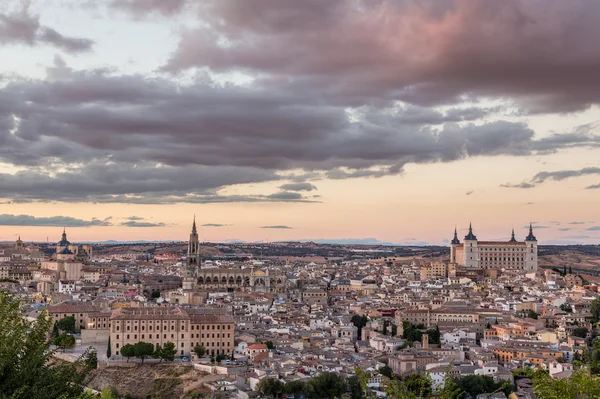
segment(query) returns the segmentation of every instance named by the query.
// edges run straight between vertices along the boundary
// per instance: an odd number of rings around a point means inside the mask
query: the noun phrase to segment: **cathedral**
[[[182,273],[183,277],[183,282],[182,286],[183,290],[227,291],[230,292],[238,291],[272,293],[285,291],[286,276],[282,271],[265,268],[261,269],[252,267],[244,268],[202,268],[202,261],[200,253],[200,246],[195,217],[192,227],[188,244],[188,251]]]

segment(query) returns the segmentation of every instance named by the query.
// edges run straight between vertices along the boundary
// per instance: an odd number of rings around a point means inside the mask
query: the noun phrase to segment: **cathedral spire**
[[[460,244],[460,242],[457,236],[457,230],[455,225],[455,227],[454,236],[451,242],[453,244]]]
[[[470,221],[469,228],[469,233],[465,236],[465,240],[477,240],[476,236],[474,235],[472,229],[472,225]]]
[[[192,234],[197,234],[196,222],[196,218],[195,214],[194,214],[192,230]]]
[[[517,242],[515,238],[515,236],[514,227],[513,227],[510,241],[508,242]]]
[[[537,241],[536,237],[534,236],[533,231],[532,223],[530,221],[529,234],[526,238],[526,241]]]

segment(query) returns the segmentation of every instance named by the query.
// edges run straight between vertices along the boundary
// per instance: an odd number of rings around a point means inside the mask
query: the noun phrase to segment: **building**
[[[224,354],[231,355],[234,349],[234,321],[231,315],[216,312],[210,309],[194,308],[185,309],[180,307],[154,307],[152,308],[120,308],[113,311],[110,324],[110,336],[112,353],[118,356],[121,348],[127,344],[134,344],[141,341],[163,346],[168,342],[174,343],[179,355],[190,356],[195,346],[202,345],[210,355]]]
[[[510,240],[506,242],[496,241],[479,241],[473,233],[472,225],[469,226],[469,232],[464,238],[463,244],[458,240],[456,228],[450,247],[450,262],[466,268],[501,269],[532,271],[536,271],[538,266],[538,249],[537,240],[533,233],[533,228],[530,223],[529,234],[522,243],[515,239],[514,228]]]

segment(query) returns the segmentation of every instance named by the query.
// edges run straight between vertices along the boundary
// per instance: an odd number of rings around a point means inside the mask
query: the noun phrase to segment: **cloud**
[[[29,13],[29,6],[26,1],[20,11],[9,13],[4,13],[0,12],[0,44],[18,44],[32,46],[47,44],[64,51],[68,53],[79,53],[91,51],[94,44],[92,40],[81,38],[64,36],[54,29],[40,24],[39,16],[33,15]]]
[[[205,223],[207,224],[202,224],[203,227],[219,227],[230,226],[229,224],[225,224],[211,223]]]
[[[527,189],[534,188],[535,186],[535,184],[528,183],[526,182],[521,182],[523,183],[513,184],[508,183],[504,184],[501,184],[500,187],[507,188],[518,188]]]
[[[0,226],[41,226],[64,227],[72,227],[111,226],[111,218],[101,219],[93,218],[90,220],[79,219],[67,216],[39,217],[23,214],[19,215],[5,214],[0,214]]]
[[[539,225],[535,225],[534,223],[533,227],[534,231],[536,229],[547,229],[551,227],[549,226]],[[521,228],[523,229],[529,229],[530,226],[528,225],[526,225]]]
[[[154,12],[167,16],[171,16],[183,10],[187,0],[111,0],[109,4],[110,6],[130,13],[135,16],[144,16]]]
[[[144,218],[136,216],[131,216],[127,218],[128,220],[133,221],[139,221],[144,220]]]
[[[600,226],[593,226],[586,229],[588,231],[600,231]]]
[[[588,222],[580,221],[572,221],[574,222],[570,222],[567,224],[574,225],[580,225],[585,224]]]
[[[287,183],[280,186],[279,188],[286,191],[310,191],[317,190],[317,187],[310,183],[304,182],[302,183]]]
[[[600,182],[599,184],[591,185],[590,185],[584,188],[589,189],[600,189]]]
[[[472,195],[474,192],[474,190],[470,190],[472,191],[467,191],[466,194],[468,196]]]
[[[121,226],[128,227],[137,227],[141,228],[154,227],[163,227],[167,224],[161,222],[157,223],[143,221],[139,221],[131,220],[124,222],[120,223]]]
[[[548,172],[539,172],[532,178],[532,182],[539,183],[545,182],[549,180],[560,181],[567,179],[589,175],[600,174],[600,167],[588,167],[583,169],[575,170],[563,170]]]
[[[265,229],[292,229],[292,227],[284,225],[272,225],[270,226],[263,226],[260,228]]]
[[[257,0],[250,2],[231,0],[207,0],[194,3],[194,9],[185,9],[185,16],[195,15],[203,21],[198,27],[183,30],[177,49],[163,68],[167,71],[176,72],[205,67],[215,72],[243,71],[257,76],[257,84],[270,88],[290,87],[318,98],[328,98],[349,105],[400,100],[419,105],[452,104],[465,97],[512,98],[520,109],[529,112],[567,112],[583,109],[600,100],[600,82],[595,74],[600,66],[600,52],[595,48],[592,38],[600,36],[600,4],[583,0],[533,2],[524,0],[502,1],[383,1],[361,0],[333,1]],[[153,4],[158,12],[164,6],[158,1],[131,1],[127,3]],[[568,59],[560,57],[569,53]]]
[[[573,229],[571,228],[560,228],[557,230],[562,231],[569,231]]]

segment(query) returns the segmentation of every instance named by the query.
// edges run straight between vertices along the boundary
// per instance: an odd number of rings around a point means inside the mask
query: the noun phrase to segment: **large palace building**
[[[537,240],[533,233],[533,228],[530,223],[529,234],[522,242],[515,239],[514,228],[510,240],[505,242],[501,241],[479,241],[473,233],[472,227],[470,224],[468,233],[464,238],[463,243],[458,239],[456,228],[450,246],[450,262],[466,268],[501,269],[513,270],[536,271],[538,266],[537,246]]]

